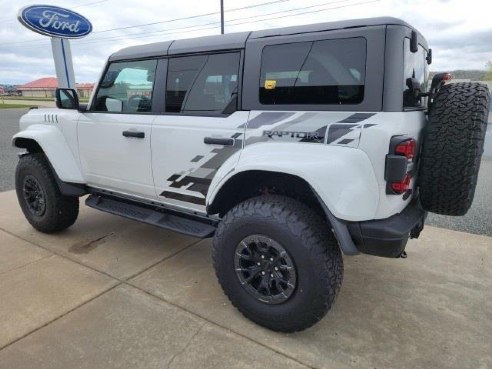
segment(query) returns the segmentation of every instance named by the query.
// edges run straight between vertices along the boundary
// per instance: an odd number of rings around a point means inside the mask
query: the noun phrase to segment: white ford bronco
[[[320,320],[332,306],[343,281],[343,255],[363,253],[393,258],[405,256],[406,240],[420,236],[428,211],[448,215],[464,215],[472,203],[483,147],[489,103],[488,87],[477,83],[446,83],[450,74],[438,74],[428,84],[428,68],[433,56],[423,36],[409,24],[394,18],[372,18],[171,41],[126,48],[111,55],[87,107],[80,105],[75,90],[57,89],[57,109],[32,109],[20,119],[20,132],[13,137],[13,145],[23,149],[16,171],[16,189],[19,203],[28,221],[40,232],[58,232],[72,225],[78,216],[80,196],[88,195],[85,202],[90,207],[200,238],[213,237],[213,261],[219,282],[232,303],[249,319],[273,330],[291,332],[305,329]]]

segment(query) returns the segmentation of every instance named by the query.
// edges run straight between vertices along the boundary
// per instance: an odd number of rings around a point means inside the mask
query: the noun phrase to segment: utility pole
[[[221,12],[221,34],[224,34],[224,4],[223,0],[220,0]]]

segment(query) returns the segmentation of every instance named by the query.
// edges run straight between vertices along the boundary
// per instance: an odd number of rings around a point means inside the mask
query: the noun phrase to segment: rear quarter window
[[[364,96],[366,57],[366,41],[363,37],[295,43],[265,46],[262,53],[259,98],[262,105],[308,104],[360,104],[363,100]]]
[[[403,104],[405,108],[419,108],[425,106],[425,99],[421,98],[416,98],[412,95],[409,87],[408,86],[408,80],[413,78],[417,80],[420,86],[421,93],[427,91],[428,76],[429,74],[427,60],[426,62],[427,51],[420,45],[418,45],[418,51],[413,54],[410,50],[410,38],[404,38],[404,69],[403,92]]]

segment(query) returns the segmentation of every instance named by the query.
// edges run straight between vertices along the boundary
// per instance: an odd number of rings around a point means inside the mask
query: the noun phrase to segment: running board
[[[92,194],[86,200],[86,205],[99,210],[131,219],[162,228],[174,231],[199,238],[204,238],[211,237],[214,233],[216,228],[214,223],[209,219],[196,217],[186,214],[181,215],[176,212],[167,211],[166,209],[147,206],[134,202],[126,201],[115,198],[104,197]]]

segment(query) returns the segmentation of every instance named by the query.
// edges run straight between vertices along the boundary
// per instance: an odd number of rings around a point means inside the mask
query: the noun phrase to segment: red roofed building
[[[29,97],[55,97],[55,91],[58,86],[57,78],[53,77],[46,77],[25,84],[18,87],[18,90],[22,92],[22,96]],[[79,97],[85,98],[89,97],[95,85],[91,83],[84,83],[78,84],[77,82],[76,86]]]

